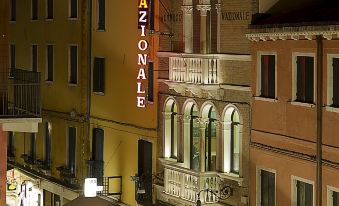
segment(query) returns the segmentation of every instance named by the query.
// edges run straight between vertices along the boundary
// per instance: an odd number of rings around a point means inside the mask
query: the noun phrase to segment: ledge
[[[313,108],[317,105],[314,104],[301,102],[292,101],[291,104],[292,105],[297,106],[301,106],[306,107]]]
[[[339,108],[334,107],[327,105],[329,106],[324,107],[326,108],[326,111],[330,112],[339,113]]]
[[[252,60],[251,55],[245,54],[202,54],[184,53],[166,52],[159,51],[158,53],[157,51],[157,57],[173,57],[192,58],[198,58],[213,59],[217,59],[229,61],[250,61]]]
[[[263,97],[257,96],[253,98],[255,99],[253,100],[259,101],[272,102],[273,103],[279,101],[276,99]]]

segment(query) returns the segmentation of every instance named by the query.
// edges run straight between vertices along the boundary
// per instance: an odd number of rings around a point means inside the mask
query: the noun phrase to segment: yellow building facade
[[[151,172],[155,170],[155,163],[157,128],[157,91],[151,80],[156,78],[156,72],[150,74],[148,70],[151,64],[143,65],[147,76],[154,77],[143,81],[142,88],[138,88],[137,82],[140,66],[138,62],[138,43],[141,38],[141,30],[138,26],[138,1],[87,1],[83,0],[43,1],[32,0],[23,2],[19,1],[12,1],[9,9],[16,18],[10,18],[10,67],[40,72],[41,88],[42,121],[36,134],[15,132],[9,134],[10,145],[8,163],[10,180],[17,178],[23,186],[26,182],[31,182],[36,193],[33,202],[42,202],[46,205],[63,205],[83,194],[84,178],[97,176],[99,185],[104,185],[104,190],[100,194],[128,205],[136,205],[136,191],[142,191],[145,187],[138,176],[145,170],[141,167],[143,161],[150,160]],[[142,52],[148,55],[148,60],[157,68],[155,56],[157,38],[149,36],[146,29],[148,49]],[[145,108],[137,107],[138,90],[145,91]],[[139,155],[145,147],[151,156]]]

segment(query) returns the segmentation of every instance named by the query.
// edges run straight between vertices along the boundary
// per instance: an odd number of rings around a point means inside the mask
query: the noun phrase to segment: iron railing
[[[9,72],[0,72],[0,118],[28,118],[41,117],[41,87],[40,83],[41,81],[39,72],[36,72],[12,68]]]

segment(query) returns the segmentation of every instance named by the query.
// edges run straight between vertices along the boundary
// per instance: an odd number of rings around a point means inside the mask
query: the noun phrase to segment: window
[[[177,106],[174,100],[173,99],[169,99],[166,103],[165,110],[164,119],[165,117],[165,129],[164,133],[165,137],[165,157],[169,158],[173,158],[176,159],[178,154],[177,148],[178,148],[178,127],[177,123],[178,121],[177,110]]]
[[[149,102],[153,102],[154,100],[154,92],[153,87],[154,83],[153,81],[154,75],[153,77],[154,69],[154,64],[153,62],[149,62],[148,65],[148,86],[147,99]]]
[[[68,167],[70,171],[71,174],[75,174],[75,165],[76,143],[76,128],[74,127],[69,127],[68,130]]]
[[[216,162],[217,158],[216,151],[217,146],[216,143],[216,128],[215,121],[217,121],[215,108],[210,105],[206,107],[206,112],[204,112],[202,118],[207,120],[205,128],[205,160],[206,158],[205,165],[205,170],[208,171],[215,171],[216,169]]]
[[[46,72],[46,81],[53,81],[54,77],[54,46],[52,45],[47,45],[47,63],[46,67],[47,65]]]
[[[259,94],[261,97],[270,98],[275,98],[276,96],[276,55],[269,55],[263,54],[265,55],[260,55],[260,66],[258,70],[260,76],[258,80],[258,84]]]
[[[31,163],[34,163],[36,158],[36,135],[35,133],[31,133],[30,144],[30,157]]]
[[[37,72],[38,70],[37,66],[38,60],[38,50],[37,45],[32,45],[31,52],[33,53],[31,54],[32,60],[32,71]]]
[[[314,102],[314,58],[313,56],[299,55],[301,56],[296,56],[295,61],[296,61],[294,75],[295,73],[293,89],[294,87],[294,100],[298,102],[308,103],[313,104]]]
[[[11,44],[10,47],[10,67],[11,69],[16,67],[16,48],[15,44]]]
[[[72,84],[77,84],[77,76],[78,58],[78,47],[75,45],[73,45],[69,47],[69,83]]]
[[[97,0],[97,25],[98,23],[97,27],[97,30],[105,30],[105,0]]]
[[[105,58],[103,58],[95,57],[94,60],[93,77],[93,92],[97,92],[104,93],[105,87]]]
[[[11,11],[10,16],[10,21],[16,21],[16,0],[11,0],[10,3],[10,13]]]
[[[313,183],[310,182],[310,181],[294,178],[293,181],[293,204],[294,202],[293,206],[312,206],[314,205],[313,196]]]
[[[223,161],[224,159],[223,166],[223,171],[229,173],[233,173],[237,175],[240,173],[240,163],[241,153],[240,155],[241,147],[241,132],[240,115],[237,109],[232,105],[228,107],[227,107],[224,114],[223,121],[224,121],[223,126]]]
[[[69,18],[77,18],[78,12],[78,1],[76,0],[69,0]]]
[[[339,108],[339,55],[337,54],[330,54],[327,59],[328,59],[328,68],[327,83],[328,81],[327,90],[327,104],[332,107]]]
[[[12,132],[8,132],[7,141],[8,142],[7,145],[7,156],[10,157],[15,157],[14,139],[14,133]]]
[[[261,169],[258,172],[258,188],[260,192],[258,195],[258,200],[259,204],[256,205],[265,206],[275,206],[275,193],[276,189],[275,184],[275,173],[265,170]]]
[[[53,19],[54,15],[54,0],[46,0],[46,19]]]
[[[31,0],[31,19],[33,20],[37,20],[38,18],[38,0]]]
[[[51,134],[52,126],[50,122],[46,122],[45,125],[45,132],[44,149],[44,162],[46,167],[50,168],[51,162]]]
[[[332,187],[328,186],[328,191],[327,189],[328,195],[328,206],[339,206],[339,189],[337,188]]]
[[[186,106],[184,112],[185,110],[184,117],[185,115],[184,130],[184,135],[185,133],[184,140],[185,150],[183,151],[190,151],[184,153],[185,157],[184,161],[186,166],[193,170],[198,171],[200,171],[200,124],[198,120],[198,109],[196,104],[192,102],[188,102]]]
[[[93,177],[97,178],[98,182],[98,185],[102,185],[103,180],[104,160],[103,156],[104,154],[104,130],[99,128],[93,128],[93,132],[92,151],[92,161],[90,167],[90,173],[91,177]]]

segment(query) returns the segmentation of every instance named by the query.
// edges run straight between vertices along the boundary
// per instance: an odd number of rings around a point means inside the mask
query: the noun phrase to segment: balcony
[[[200,195],[200,199],[203,205],[210,204],[217,205],[218,201],[219,201],[217,197],[210,192],[202,191],[203,190],[208,188],[215,191],[219,191],[219,184],[220,180],[217,172],[206,172],[202,173],[193,171],[179,166],[170,164],[166,164],[164,167],[164,194],[168,197],[163,198],[169,200],[172,197],[178,201],[184,201],[191,205],[195,205],[197,198],[199,192],[201,191]]]
[[[59,172],[59,173],[61,180],[71,185],[76,185],[77,183],[76,175],[75,174],[74,169],[70,168],[69,166],[63,165],[61,166],[60,166],[56,168]]]
[[[18,69],[11,69],[11,72],[4,72],[0,73],[0,121],[3,125],[4,131],[31,132],[37,132],[37,123],[41,121],[41,97],[40,74],[39,72],[35,72]]]

